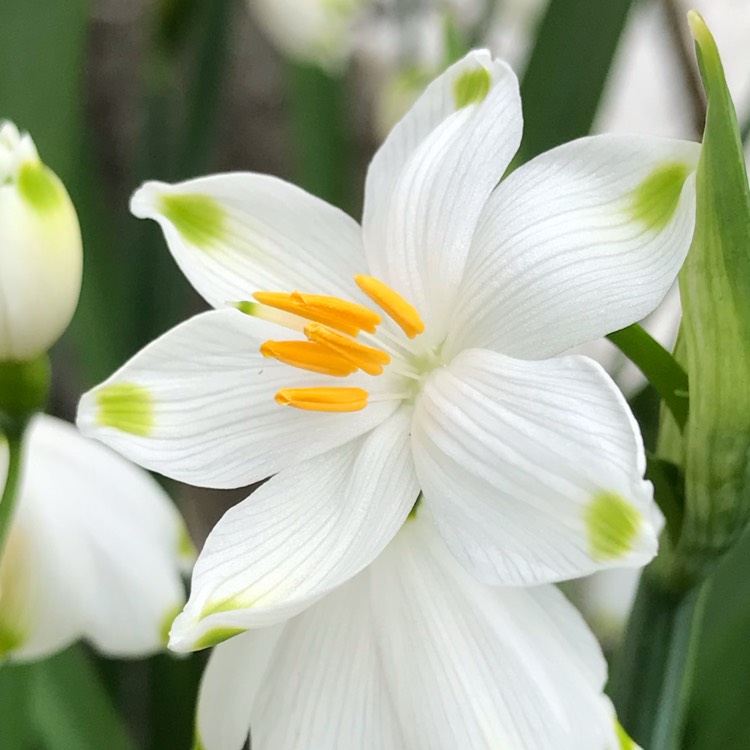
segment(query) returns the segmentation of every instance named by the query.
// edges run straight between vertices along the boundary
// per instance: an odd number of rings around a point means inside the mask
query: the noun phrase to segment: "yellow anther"
[[[296,291],[290,294],[279,292],[258,292],[253,295],[258,302],[317,322],[351,335],[356,335],[361,329],[373,334],[381,320],[379,314],[359,304],[329,296],[302,294]]]
[[[351,362],[366,373],[372,375],[380,375],[383,371],[383,365],[387,364],[392,360],[388,354],[378,349],[364,345],[325,326],[315,323],[311,323],[305,327],[304,332],[308,339],[325,347],[340,357]]]
[[[274,396],[277,403],[307,410],[333,412],[349,412],[361,410],[367,406],[368,392],[360,388],[320,387],[316,388],[290,388],[281,390]]]
[[[406,335],[411,339],[424,331],[424,324],[415,308],[400,295],[380,280],[370,276],[356,275],[354,279],[360,289],[400,326]]]
[[[332,376],[343,377],[351,374],[357,370],[356,365],[332,352],[327,348],[311,341],[267,341],[259,348],[262,356],[274,358],[282,362],[299,368]]]

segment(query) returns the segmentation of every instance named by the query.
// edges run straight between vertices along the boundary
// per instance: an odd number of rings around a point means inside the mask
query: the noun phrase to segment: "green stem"
[[[8,455],[8,463],[7,474],[0,504],[0,561],[12,519],[19,490],[22,467],[22,454],[23,430],[9,431],[7,435]]]
[[[688,393],[688,378],[686,372],[670,353],[637,323],[606,336],[636,365],[659,394],[682,431],[687,421],[689,404]]]
[[[704,583],[680,594],[666,590],[648,569],[643,575],[626,633],[614,663],[609,689],[622,725],[638,744],[650,750],[680,750],[682,743],[688,702],[693,676],[697,644],[701,628],[708,584]]]

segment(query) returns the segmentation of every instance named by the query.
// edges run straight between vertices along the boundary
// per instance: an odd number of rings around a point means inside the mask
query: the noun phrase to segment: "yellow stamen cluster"
[[[366,345],[353,338],[363,331],[373,335],[381,321],[381,316],[363,305],[329,296],[294,293],[274,292],[258,292],[253,295],[256,300],[266,306],[287,312],[310,321],[303,329],[308,341],[267,341],[259,348],[262,354],[298,368],[331,376],[344,377],[360,370],[370,375],[380,375],[391,360],[389,354],[375,347]],[[276,394],[276,401],[280,404],[313,411],[341,412],[358,411],[368,404],[368,392],[360,388],[339,387],[284,388]],[[356,276],[355,280],[359,287],[399,325],[409,338],[413,338],[425,329],[417,310],[383,282],[368,276]]]
[[[391,359],[388,354],[376,348],[365,345],[318,323],[311,323],[304,328],[304,332],[310,341],[314,342],[333,352],[344,360],[352,363],[357,368],[371,375],[380,375],[383,371],[383,365],[390,363]]]

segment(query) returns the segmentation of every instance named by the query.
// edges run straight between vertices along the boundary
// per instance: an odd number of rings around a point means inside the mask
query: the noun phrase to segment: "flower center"
[[[277,292],[258,292],[253,295],[256,301],[267,308],[272,308],[271,314],[260,315],[292,328],[301,329],[308,341],[265,341],[259,349],[262,354],[298,368],[334,377],[345,377],[359,371],[374,376],[382,374],[387,365],[396,373],[418,382],[424,369],[425,355],[415,356],[409,344],[385,329],[377,330],[382,321],[379,313],[363,305],[336,297],[304,294],[295,291],[291,293]],[[275,398],[278,404],[313,411],[344,412],[362,410],[372,398],[366,389],[356,387],[322,387],[286,388],[277,392]],[[354,279],[359,288],[387,315],[398,325],[408,339],[413,339],[424,331],[424,325],[416,309],[394,290],[374,277],[358,275]],[[409,392],[397,396],[407,397]]]

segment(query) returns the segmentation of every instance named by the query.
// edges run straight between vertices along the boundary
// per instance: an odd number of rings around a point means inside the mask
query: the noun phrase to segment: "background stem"
[[[642,578],[626,633],[614,663],[609,689],[622,725],[638,744],[650,750],[678,750],[681,746],[694,668],[697,643],[703,619],[704,604],[709,584],[705,582],[681,594],[667,591],[656,577],[647,569]]]

